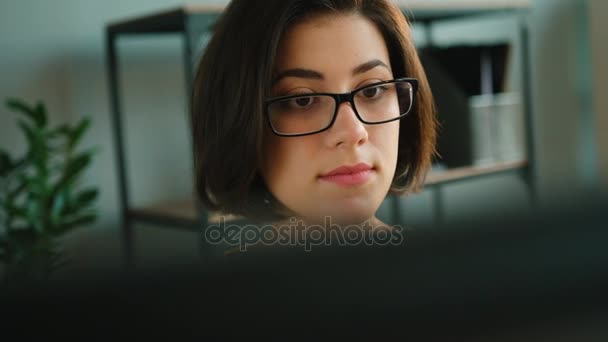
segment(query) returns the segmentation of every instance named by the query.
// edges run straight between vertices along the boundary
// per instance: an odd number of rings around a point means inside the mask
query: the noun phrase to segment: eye
[[[386,89],[386,87],[382,85],[378,85],[380,86],[376,86],[368,88],[367,88],[361,91],[361,94],[367,99],[373,99],[378,97],[382,95]]]
[[[293,103],[298,107],[305,107],[311,104],[313,100],[311,97],[301,97],[293,99]]]
[[[296,109],[304,109],[313,105],[314,101],[314,97],[308,96],[301,96],[303,97],[299,97],[288,100],[286,104],[287,104],[288,107]]]

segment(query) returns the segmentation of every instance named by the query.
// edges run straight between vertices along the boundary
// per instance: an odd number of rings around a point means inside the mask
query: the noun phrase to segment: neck
[[[306,229],[313,227],[322,227],[327,228],[330,226],[334,227],[337,226],[342,228],[351,227],[356,227],[362,230],[374,230],[380,228],[384,229],[393,227],[383,222],[375,216],[361,222],[341,223],[332,221],[330,217],[323,220],[313,220],[294,216],[274,223],[274,227],[297,225]]]

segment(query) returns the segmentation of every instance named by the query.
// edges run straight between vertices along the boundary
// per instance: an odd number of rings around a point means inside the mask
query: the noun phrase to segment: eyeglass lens
[[[331,122],[336,109],[336,102],[332,96],[326,95],[304,95],[277,101],[268,106],[271,124],[274,130],[281,134],[301,134],[310,133],[325,129]],[[404,82],[386,83],[361,89],[355,93],[353,98],[355,109],[365,123],[379,123],[394,120],[405,115],[411,110],[413,99],[413,88],[410,82]]]

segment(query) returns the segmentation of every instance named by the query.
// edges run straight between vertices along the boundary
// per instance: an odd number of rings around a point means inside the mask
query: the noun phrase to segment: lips
[[[345,186],[362,184],[368,181],[375,171],[371,165],[364,163],[359,163],[352,166],[344,165],[346,166],[341,166],[326,173],[321,175],[319,178],[320,180],[337,184]]]

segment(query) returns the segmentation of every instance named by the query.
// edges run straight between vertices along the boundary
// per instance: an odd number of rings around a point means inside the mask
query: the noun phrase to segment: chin
[[[346,212],[339,212],[326,215],[331,217],[331,224],[337,224],[342,226],[349,225],[359,225],[373,218],[375,212],[369,211],[357,211],[354,210]]]
[[[327,218],[331,218],[331,224],[346,225],[359,225],[371,220],[374,218],[377,210],[381,204],[377,201],[373,201],[369,198],[364,199],[359,198],[351,201],[343,200],[338,200],[333,203],[328,201],[324,201],[315,208],[309,211],[303,215],[306,221],[319,224],[325,224]]]

